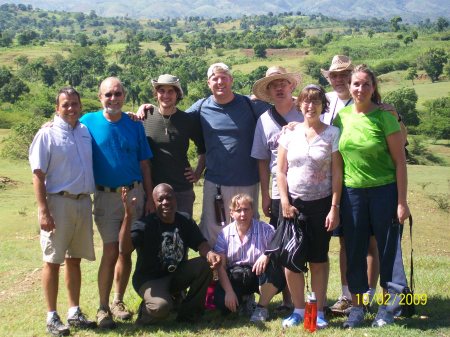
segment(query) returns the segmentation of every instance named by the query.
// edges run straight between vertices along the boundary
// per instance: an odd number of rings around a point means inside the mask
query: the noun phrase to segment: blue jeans
[[[403,226],[397,222],[397,187],[396,183],[370,188],[350,188],[344,186],[341,201],[341,217],[344,228],[344,237],[346,244],[347,266],[347,277],[350,293],[359,294],[366,292],[369,288],[367,276],[367,263],[366,259],[368,248],[369,238],[372,229],[376,238],[380,262],[380,285],[391,293],[396,294],[400,288],[406,284],[406,280],[401,251],[401,236]]]

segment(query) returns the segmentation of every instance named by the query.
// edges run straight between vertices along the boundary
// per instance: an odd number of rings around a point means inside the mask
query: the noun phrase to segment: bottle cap
[[[315,292],[311,292],[309,296],[308,297],[310,301],[314,301],[318,300],[316,298]]]

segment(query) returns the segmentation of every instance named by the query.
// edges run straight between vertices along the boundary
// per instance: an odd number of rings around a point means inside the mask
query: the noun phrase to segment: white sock
[[[369,288],[369,290],[365,292],[369,295],[369,299],[370,303],[371,303],[374,296],[376,292],[376,288]]]
[[[347,299],[351,300],[351,294],[349,290],[348,285],[342,285],[342,296],[346,297]]]
[[[293,313],[299,314],[301,317],[305,317],[304,316],[305,309],[303,309],[295,308]]]
[[[47,314],[47,322],[48,324],[56,313],[57,315],[57,312],[55,311],[49,311]]]
[[[119,293],[114,293],[114,300],[112,301],[117,302],[123,301],[123,295]]]
[[[79,309],[79,306],[73,306],[75,307],[70,307],[68,311],[68,318],[70,318],[74,317],[74,316]]]
[[[325,319],[324,314],[324,312],[322,311],[318,311],[317,313],[317,317],[323,319]]]

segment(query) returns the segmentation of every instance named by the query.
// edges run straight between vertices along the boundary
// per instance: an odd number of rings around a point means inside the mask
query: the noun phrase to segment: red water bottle
[[[317,325],[317,300],[314,292],[311,292],[311,293],[308,297],[305,309],[304,323],[304,327],[306,331],[307,330],[311,332],[315,332]]]

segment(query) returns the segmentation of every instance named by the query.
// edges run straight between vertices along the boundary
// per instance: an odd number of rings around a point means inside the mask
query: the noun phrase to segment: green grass
[[[448,271],[450,267],[450,232],[448,228],[449,214],[438,207],[431,197],[435,195],[449,195],[450,168],[437,166],[409,166],[409,202],[414,218],[414,242],[416,293],[428,295],[428,305],[418,307],[418,314],[412,318],[400,320],[397,325],[381,329],[368,328],[372,316],[367,314],[365,327],[351,331],[344,331],[339,328],[344,318],[334,318],[330,320],[330,329],[316,332],[316,336],[448,336],[450,332],[450,294],[448,290]],[[0,188],[0,230],[2,234],[0,244],[0,336],[30,336],[37,337],[46,336],[45,327],[45,308],[40,280],[40,276],[42,264],[37,222],[36,205],[33,194],[30,169],[27,162],[17,162],[0,159],[0,176],[9,178],[14,181]],[[281,328],[281,316],[275,316],[264,325],[252,326],[244,318],[230,317],[225,318],[216,312],[208,312],[197,325],[187,325],[175,323],[172,318],[162,324],[144,329],[139,329],[131,323],[121,323],[115,331],[102,332],[98,331],[76,332],[74,336],[219,336],[225,337],[296,336],[309,336],[302,328],[294,328],[283,332]],[[81,297],[82,308],[92,319],[95,315],[98,299],[96,280],[99,261],[101,242],[97,231],[95,229],[95,238],[97,262],[82,262],[83,278]],[[330,304],[339,294],[338,244],[336,239],[332,239],[330,251],[331,268],[328,295]],[[65,287],[61,278],[58,305],[61,315],[65,318],[67,307],[67,299]],[[132,309],[136,310],[139,303],[139,299],[130,285],[124,298]],[[194,218],[199,220],[202,195],[200,184],[196,189],[197,200],[194,206]],[[409,267],[409,235],[405,230],[404,247],[405,264]],[[448,142],[440,142],[433,147],[442,152],[442,156],[449,158]],[[270,310],[280,303],[281,297],[277,296],[271,304]],[[0,140],[9,132],[0,130]]]

